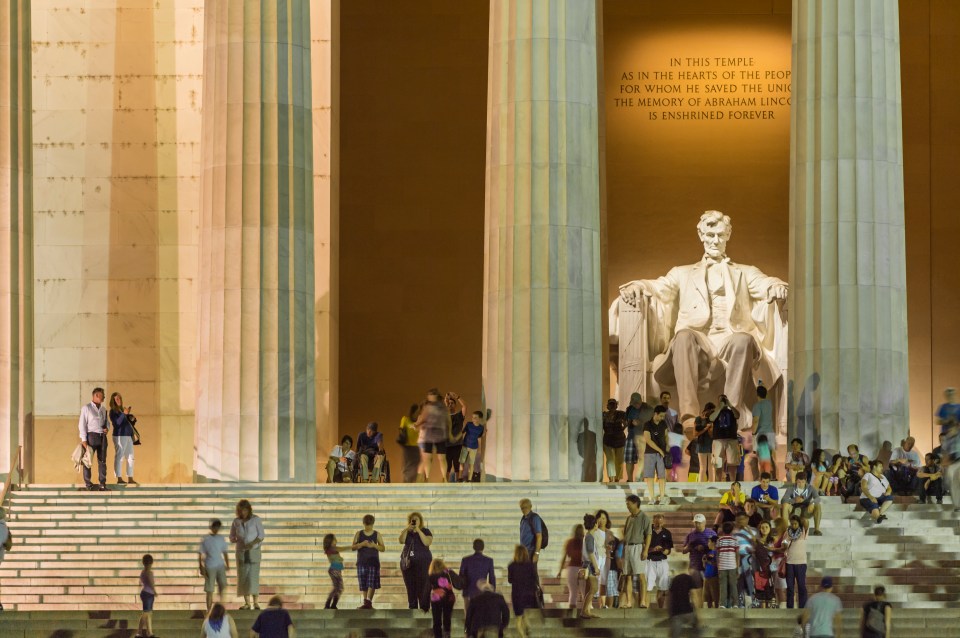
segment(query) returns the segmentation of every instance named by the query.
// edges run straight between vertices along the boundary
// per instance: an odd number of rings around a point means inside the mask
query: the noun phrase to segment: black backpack
[[[545,523],[542,518],[535,512],[531,514],[540,520],[542,532],[541,533],[541,541],[540,550],[544,549],[548,546],[549,540],[549,534],[548,529]],[[527,520],[523,517],[521,517],[521,525]],[[528,525],[531,525],[531,531],[532,529],[531,523],[527,522]]]

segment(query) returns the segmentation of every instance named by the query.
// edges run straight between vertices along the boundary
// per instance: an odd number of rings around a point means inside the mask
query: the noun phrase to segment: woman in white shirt
[[[261,547],[265,534],[261,519],[253,514],[252,506],[248,500],[244,499],[239,501],[236,507],[236,517],[232,525],[230,533],[230,542],[235,544],[236,552],[237,578],[237,589],[238,595],[243,596],[245,604],[239,609],[261,609],[258,603],[259,587],[259,578],[261,558]]]
[[[201,638],[239,638],[238,631],[234,620],[227,614],[223,605],[219,603],[215,603],[211,608],[209,613],[202,625]]]

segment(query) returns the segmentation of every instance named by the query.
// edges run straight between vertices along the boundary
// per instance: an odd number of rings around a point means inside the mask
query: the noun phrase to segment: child
[[[701,463],[700,456],[698,452],[698,443],[696,438],[692,439],[686,447],[685,453],[690,457],[688,471],[687,481],[695,483],[699,482],[701,467]]]
[[[336,543],[336,539],[334,534],[328,532],[323,539],[323,549],[329,561],[329,566],[328,573],[331,579],[333,588],[326,601],[324,609],[337,609],[337,603],[344,590],[342,573],[344,568],[342,557]]]
[[[615,543],[611,555],[611,566],[608,574],[606,591],[613,594],[613,599],[612,604],[613,608],[619,608],[620,594],[620,580],[619,575],[622,570],[622,563],[624,548],[624,542],[620,539],[615,539]]]
[[[757,453],[759,469],[761,473],[773,473],[773,463],[771,450],[768,439],[766,434],[759,434],[757,441]]]
[[[156,595],[154,577],[152,569],[153,561],[152,555],[147,554],[142,557],[142,564],[144,568],[141,572],[139,578],[141,586],[140,596],[142,603],[142,613],[139,621],[137,637],[142,638],[150,638],[154,636],[152,629],[152,613],[154,602]]]
[[[719,597],[719,582],[717,566],[716,537],[711,536],[708,540],[708,550],[703,558],[704,570],[704,603],[707,608],[717,608]]]
[[[678,423],[673,427],[675,428],[667,433],[668,437],[669,451],[672,463],[669,473],[671,481],[676,482],[678,479],[678,472],[682,462],[682,446],[685,444],[686,440],[682,430],[682,426]]]
[[[731,520],[722,524],[722,533],[717,542],[716,548],[717,554],[717,565],[719,577],[719,608],[734,608],[738,606],[738,560],[739,541],[732,535],[735,525]]]
[[[380,576],[380,564],[379,553],[385,551],[385,547],[381,534],[372,528],[376,520],[373,515],[367,514],[362,519],[363,529],[356,533],[351,547],[352,551],[357,551],[357,558],[356,565],[360,590],[363,594],[364,598],[360,609],[373,609],[372,603],[375,592],[381,587]]]
[[[473,472],[479,447],[479,441],[485,432],[485,426],[483,422],[483,412],[479,411],[472,412],[471,420],[466,423],[464,430],[463,441],[463,445],[460,456],[459,461],[463,469],[461,481],[466,482],[472,479]]]
[[[210,533],[201,540],[198,557],[200,574],[204,579],[204,589],[206,600],[206,607],[208,611],[212,608],[214,587],[216,584],[221,604],[223,601],[223,595],[227,584],[226,573],[229,569],[229,562],[228,547],[225,539],[219,533],[223,523],[218,519],[213,519],[210,523]]]

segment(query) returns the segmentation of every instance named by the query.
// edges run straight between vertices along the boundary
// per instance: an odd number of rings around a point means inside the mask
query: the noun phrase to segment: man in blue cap
[[[839,597],[832,592],[833,580],[831,576],[824,576],[821,581],[821,591],[815,594],[809,598],[802,614],[802,624],[810,623],[810,638],[840,638],[840,629],[842,629],[842,603]]]

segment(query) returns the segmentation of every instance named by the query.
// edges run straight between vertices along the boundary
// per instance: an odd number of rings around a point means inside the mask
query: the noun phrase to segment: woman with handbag
[[[235,544],[236,553],[235,557],[237,568],[237,593],[244,598],[244,605],[239,609],[261,609],[258,603],[261,554],[261,549],[265,534],[261,519],[254,514],[249,500],[243,499],[236,504],[236,517],[232,524],[229,538],[230,542]]]
[[[408,526],[403,529],[399,536],[399,542],[403,547],[400,560],[400,565],[407,594],[409,609],[420,609],[425,612],[430,612],[429,568],[433,559],[431,552],[429,548],[433,540],[432,534],[429,529],[425,528],[422,514],[413,511],[408,517]]]
[[[117,479],[117,484],[122,485],[127,484],[138,485],[134,478],[134,437],[136,417],[130,413],[132,408],[123,406],[123,399],[120,393],[115,392],[110,396],[109,407],[109,417],[113,427],[113,439],[115,446],[115,472]],[[123,460],[127,460],[127,481],[123,480]]]
[[[456,599],[454,589],[462,589],[462,583],[457,573],[447,567],[442,559],[433,559],[429,567],[429,575],[430,597],[433,620],[433,628],[434,638],[449,638],[451,634],[451,620],[452,612]]]

